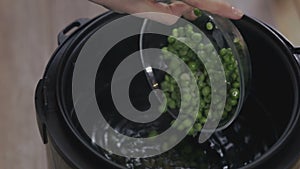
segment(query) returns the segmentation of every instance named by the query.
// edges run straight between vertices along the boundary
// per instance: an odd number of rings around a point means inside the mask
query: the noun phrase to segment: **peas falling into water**
[[[240,93],[240,79],[237,62],[233,55],[231,48],[223,48],[216,52],[212,44],[203,41],[204,35],[193,31],[193,27],[190,25],[185,25],[187,26],[177,28],[172,31],[172,35],[168,37],[168,45],[162,48],[162,52],[166,59],[170,61],[168,67],[174,74],[180,78],[186,88],[188,88],[191,80],[188,74],[180,72],[180,67],[171,61],[169,52],[170,52],[177,56],[186,63],[197,81],[198,89],[189,89],[191,95],[183,95],[182,97],[186,100],[193,101],[193,97],[195,94],[194,90],[199,90],[200,101],[197,119],[195,123],[189,132],[189,135],[195,136],[202,128],[207,119],[211,103],[211,86],[209,77],[206,69],[214,69],[214,61],[210,60],[210,64],[205,66],[197,56],[201,55],[201,58],[205,58],[209,59],[213,55],[220,57],[224,69],[227,86],[227,91],[226,102],[222,117],[221,122],[230,119],[235,112],[234,112],[238,104]],[[167,99],[167,107],[170,109],[177,109],[181,107],[185,107],[189,105],[189,103],[181,103],[181,97],[179,87],[177,86],[175,81],[170,75],[166,74],[163,80],[159,85],[166,95]],[[205,25],[206,31],[213,31],[214,27],[212,22],[208,21]],[[184,129],[190,122],[187,120],[177,127],[178,131]],[[185,43],[191,46],[196,45],[196,53],[189,48]],[[219,105],[212,105],[216,109],[223,107]],[[195,10],[198,16],[202,14],[199,11]],[[216,78],[218,74],[215,74]],[[216,100],[219,102],[222,100]]]
[[[181,82],[184,89],[188,89],[189,93],[181,94],[177,83],[174,78],[167,74],[164,75],[163,79],[159,82],[159,86],[164,92],[167,99],[167,109],[173,111],[183,106],[188,111],[194,111],[193,102],[195,102],[195,91],[199,90],[200,98],[198,114],[196,122],[189,131],[188,135],[196,136],[202,128],[208,117],[209,109],[211,104],[212,90],[210,82],[210,78],[214,78],[218,79],[219,74],[214,68],[214,61],[212,56],[219,57],[223,65],[226,77],[227,89],[227,96],[225,108],[223,109],[223,105],[212,105],[213,108],[224,111],[222,120],[226,121],[231,118],[234,113],[239,101],[240,91],[240,78],[237,63],[230,48],[223,48],[216,50],[212,44],[207,42],[204,34],[195,32],[190,24],[184,27],[180,27],[172,31],[172,35],[168,37],[166,46],[162,48],[162,52],[166,61],[169,70],[174,77]],[[242,141],[236,142],[240,138],[247,138],[255,136],[255,132],[251,133],[248,129],[248,123],[240,123],[244,121],[238,121],[237,125],[240,129],[232,128],[228,130],[237,138],[227,136],[228,131],[225,132],[221,131],[206,143],[199,145],[192,137],[187,137],[172,149],[158,156],[146,158],[124,158],[120,156],[108,154],[104,156],[108,159],[129,168],[142,169],[149,168],[162,169],[180,168],[184,169],[221,168],[238,168],[251,162],[256,156],[249,159],[239,158],[239,154],[247,153],[251,155],[247,147],[248,143]],[[186,63],[197,81],[197,89],[191,89],[190,83],[192,79],[188,74],[183,72],[178,64],[172,61],[171,57],[177,56]],[[194,9],[195,14],[205,19],[201,26],[205,31],[212,35],[217,28],[212,22],[206,20],[206,14],[198,9]],[[145,134],[149,137],[154,137],[160,134],[160,126],[155,126],[145,133],[144,127],[141,132],[132,131],[126,132],[138,137]],[[170,122],[178,130],[183,130],[192,124],[192,120],[188,118],[178,123]],[[240,46],[239,39],[233,39],[237,50],[242,50],[242,46]],[[206,61],[204,65],[196,56],[210,60],[208,65]],[[268,149],[268,146],[262,145],[263,148],[254,144],[260,155],[260,149]],[[212,77],[209,78],[207,70],[213,70]],[[190,103],[181,102],[181,97],[189,102]],[[161,147],[163,151],[167,143],[166,141]],[[216,97],[217,102],[222,101],[220,97]],[[161,112],[166,111],[165,107],[161,107]],[[193,47],[196,51],[192,51],[188,46]],[[229,144],[231,148],[223,148]],[[176,138],[176,134],[170,137]],[[158,147],[154,146],[155,152]],[[170,55],[170,52],[176,56]],[[261,113],[260,111],[254,111]],[[260,141],[265,142],[265,140]]]

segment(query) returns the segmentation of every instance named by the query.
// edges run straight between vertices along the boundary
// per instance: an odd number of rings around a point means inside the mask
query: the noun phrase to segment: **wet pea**
[[[213,30],[214,26],[212,22],[207,22],[206,25],[206,29],[210,31]]]

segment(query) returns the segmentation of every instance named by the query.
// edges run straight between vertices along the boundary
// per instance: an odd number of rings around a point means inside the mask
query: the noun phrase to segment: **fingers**
[[[127,3],[130,1],[118,0],[88,0],[90,1],[107,7],[115,11],[128,13],[140,17],[149,19],[154,20],[161,23],[169,25],[173,24],[183,15],[187,17],[187,18],[194,19],[194,17],[190,13],[193,9],[191,6],[186,4],[186,3],[178,1],[171,3],[172,4],[159,3],[155,0],[131,0],[131,3]],[[158,13],[165,13],[170,15],[162,15]]]
[[[234,19],[240,19],[243,15],[242,11],[234,7],[229,3],[223,0],[181,0],[184,2],[190,5],[203,10],[216,14],[229,18]]]
[[[183,14],[184,18],[185,18],[192,21],[197,19],[198,18],[195,14],[193,9]]]
[[[227,2],[223,0],[186,0],[176,1],[170,4],[159,3],[155,0],[133,0],[129,1],[119,0],[90,0],[90,1],[106,6],[115,11],[123,12],[133,14],[137,16],[146,18],[170,25],[175,23],[179,17],[183,16],[188,19],[191,20],[197,19],[193,12],[193,8],[197,8],[232,19],[239,19],[244,15],[241,11],[235,8]],[[155,14],[155,12],[160,13],[165,13],[170,15],[165,15]],[[148,14],[144,12],[153,12]]]
[[[131,13],[141,13],[143,14],[136,14],[138,17],[138,15],[142,17],[157,21],[161,23],[170,25],[175,23],[182,15],[186,15],[189,18],[194,19],[194,17],[190,13],[193,9],[191,6],[179,1],[170,4],[158,3],[156,1],[141,1],[140,7],[138,8],[133,8],[128,12]],[[164,15],[152,13],[143,13],[144,12],[152,12],[165,13],[170,15]]]

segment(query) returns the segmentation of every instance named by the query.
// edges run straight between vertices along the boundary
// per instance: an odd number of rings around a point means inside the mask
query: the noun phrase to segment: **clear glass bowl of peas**
[[[195,14],[199,17],[194,21],[189,21],[182,19],[173,25],[166,25],[149,20],[145,20],[142,27],[140,39],[141,57],[142,64],[145,69],[147,79],[150,85],[154,89],[159,89],[163,91],[166,98],[166,106],[163,111],[169,113],[174,120],[178,114],[180,107],[185,105],[181,101],[180,89],[172,75],[162,71],[164,69],[168,69],[189,85],[189,77],[180,70],[180,66],[171,61],[172,57],[177,57],[183,61],[188,67],[196,80],[200,100],[197,118],[192,129],[190,129],[189,135],[195,136],[201,131],[205,132],[210,130],[202,129],[207,121],[211,109],[215,109],[222,108],[222,117],[216,130],[222,130],[228,127],[238,115],[245,100],[251,77],[251,63],[249,53],[245,42],[242,36],[231,20],[195,9]],[[212,103],[212,90],[219,90],[211,87],[212,78],[218,78],[223,72],[225,80],[219,83],[225,83],[226,89],[226,100],[217,100]],[[160,49],[160,57],[144,57],[148,54],[143,52],[143,50],[153,48]],[[218,59],[221,61],[222,71],[218,72],[215,65]],[[156,69],[150,67],[153,62],[159,63],[161,70]],[[193,91],[191,94],[182,97],[193,102]],[[223,101],[224,105],[220,107],[217,103]],[[162,100],[161,95],[157,94],[158,99]],[[162,34],[157,33],[162,31]],[[215,96],[214,99],[219,99]]]

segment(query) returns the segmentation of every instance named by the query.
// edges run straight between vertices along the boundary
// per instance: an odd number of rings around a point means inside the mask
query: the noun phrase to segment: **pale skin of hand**
[[[193,8],[198,8],[205,11],[235,20],[240,19],[243,15],[242,11],[234,7],[229,3],[224,0],[188,0],[174,1],[170,4],[160,3],[155,0],[89,0],[98,4],[106,7],[117,12],[133,14],[147,12],[157,12],[169,14],[174,15],[179,17],[183,16],[187,19],[194,20],[196,17],[193,12]],[[172,24],[176,22],[175,20],[170,20],[167,18],[158,18],[148,17],[143,14],[143,17],[152,19],[162,23],[168,24]]]

